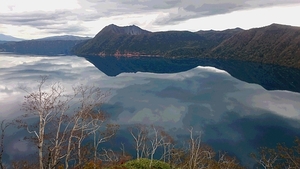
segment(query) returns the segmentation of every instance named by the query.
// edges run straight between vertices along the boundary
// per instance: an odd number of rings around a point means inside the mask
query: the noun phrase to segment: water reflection
[[[184,58],[178,59],[166,58],[154,57],[156,58],[146,57],[134,57],[130,58],[122,57],[118,58],[114,57],[106,57],[86,56],[85,58],[101,71],[109,76],[115,76],[121,73],[126,72],[138,72],[171,73],[176,73],[189,70],[198,66],[210,66],[227,71],[229,73],[234,77],[246,82],[259,84],[268,90],[285,90],[297,92],[300,92],[300,70],[291,68],[251,62],[246,62],[230,60],[214,59]]]
[[[72,86],[79,84],[84,84],[100,86],[104,90],[111,90],[111,95],[102,107],[110,116],[113,122],[123,125],[138,123],[159,125],[176,132],[171,133],[179,138],[190,126],[194,126],[195,130],[200,130],[204,132],[203,139],[217,149],[225,150],[236,155],[245,163],[249,159],[248,154],[260,146],[271,146],[283,141],[290,144],[295,136],[300,136],[300,94],[286,91],[269,91],[257,84],[251,84],[237,79],[231,76],[235,74],[252,81],[259,80],[279,89],[284,82],[281,78],[288,79],[296,78],[280,74],[284,71],[274,72],[280,68],[263,67],[259,68],[259,65],[233,62],[229,61],[219,62],[192,60],[177,60],[145,58],[141,60],[122,58],[117,59],[113,58],[84,58],[73,56],[51,57],[39,57],[1,54],[0,59],[1,66],[0,71],[0,119],[12,118],[21,114],[20,107],[25,93],[17,88],[21,85],[26,85],[30,92],[36,90],[35,86],[40,79],[40,75],[49,75],[50,79],[49,84],[60,81],[67,91],[71,91]],[[6,152],[15,152],[6,156],[8,158],[13,158],[23,151],[24,144],[19,142],[21,134],[15,135],[11,132]],[[211,67],[196,66],[200,63],[204,65],[214,64],[224,68],[228,72]],[[294,80],[287,84],[288,88],[292,88],[294,84],[299,84]],[[273,71],[271,82],[265,74]],[[296,71],[290,75],[298,75]],[[125,72],[138,72],[136,73],[123,73]],[[88,62],[94,63],[95,67]]]

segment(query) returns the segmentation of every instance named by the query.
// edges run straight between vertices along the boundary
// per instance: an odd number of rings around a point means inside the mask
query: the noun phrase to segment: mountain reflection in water
[[[264,64],[252,62],[246,62],[234,60],[215,59],[199,58],[174,58],[152,57],[121,57],[117,58],[112,56],[103,57],[93,56],[85,56],[84,58],[90,62],[102,72],[109,76],[116,76],[121,73],[126,72],[141,72],[164,73],[176,73],[189,70],[198,66],[211,66],[220,69],[224,70],[236,78],[249,83],[253,83],[258,84],[262,86],[268,90],[286,90],[300,93],[300,70],[298,69],[283,67],[281,66]]]
[[[49,84],[59,82],[65,87],[66,91],[72,91],[72,87],[77,84],[96,85],[112,93],[102,105],[102,110],[108,114],[113,123],[120,124],[121,128],[120,134],[112,142],[118,144],[122,141],[126,142],[126,150],[130,150],[130,143],[127,127],[136,124],[158,125],[163,127],[176,138],[182,141],[186,138],[188,128],[193,126],[196,131],[203,131],[203,141],[213,147],[216,151],[222,150],[234,155],[245,165],[251,163],[250,153],[256,151],[260,146],[273,147],[280,142],[284,142],[288,145],[292,144],[295,136],[300,136],[300,114],[299,71],[292,69],[254,63],[224,60],[194,59],[137,58],[89,57],[84,58],[75,56],[57,56],[53,57],[5,54],[0,54],[0,118],[5,118],[9,120],[22,113],[20,107],[26,93],[18,88],[20,83],[27,86],[30,91],[35,91],[41,75],[49,75]],[[20,141],[28,132],[16,130],[17,132],[8,132],[4,160],[20,158],[35,151],[30,145]],[[265,90],[262,86],[268,89],[277,89],[277,91]],[[282,91],[283,90],[298,91],[298,93]],[[136,72],[140,73],[121,73],[124,72]],[[208,65],[214,67],[202,67]],[[250,84],[246,82],[257,83]]]

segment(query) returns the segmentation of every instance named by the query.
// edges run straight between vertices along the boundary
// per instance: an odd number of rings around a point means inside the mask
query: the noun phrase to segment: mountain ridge
[[[121,27],[111,24],[102,29],[94,38],[81,45],[76,46],[73,50],[75,54],[85,56],[83,55],[105,56],[109,55],[118,57],[123,56],[127,57],[136,56],[148,56],[171,57],[190,57],[213,58],[218,58],[251,61],[279,65],[297,68],[300,68],[300,28],[287,25],[273,24],[263,27],[246,30],[239,28],[223,30],[224,31],[196,31],[198,32],[182,31],[146,32],[139,34],[129,34],[122,30],[126,28],[130,28],[133,26]],[[135,26],[138,29],[142,29]]]
[[[56,40],[87,40],[92,38],[90,37],[85,37],[70,35],[62,35],[58,36],[53,36],[36,39],[32,39],[35,40],[45,41]]]
[[[274,64],[291,67],[300,68],[300,27],[296,27],[284,25],[276,24],[272,24],[265,27],[246,30],[236,34],[230,38],[227,39],[221,43],[210,52],[210,57],[223,58],[225,56],[232,59],[239,60],[252,61],[265,63]]]
[[[229,29],[221,31],[214,31],[214,30],[190,32],[191,31],[167,31],[151,32],[140,28],[134,25],[120,27],[114,24],[110,24],[102,29],[94,38],[88,39],[88,37],[80,37],[68,35],[49,37],[33,40],[27,40],[19,42],[12,42],[0,41],[0,51],[5,52],[12,52],[22,54],[35,54],[39,55],[48,54],[54,55],[59,54],[75,54],[81,56],[100,56],[131,57],[135,56],[142,57],[148,56],[180,58],[215,58],[228,59],[257,62],[262,63],[278,65],[296,68],[300,68],[300,27],[278,24],[273,24],[263,27],[246,30],[239,28]]]
[[[98,36],[104,33],[111,33],[120,34],[135,35],[139,35],[148,34],[152,32],[142,29],[139,27],[135,25],[125,26],[118,26],[114,24],[110,24],[110,25],[104,27],[96,36]]]
[[[7,41],[21,41],[26,39],[17,38],[13,36],[2,34],[0,34],[0,41],[4,42]]]
[[[87,40],[92,39],[89,37],[83,37],[71,35],[63,35],[59,36],[53,36],[42,38],[29,40],[17,41],[0,41],[0,52],[9,52],[21,54],[26,54],[45,55],[68,55],[72,54],[71,51],[73,47]]]

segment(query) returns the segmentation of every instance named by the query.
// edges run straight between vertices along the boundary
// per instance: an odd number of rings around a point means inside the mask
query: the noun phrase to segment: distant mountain
[[[216,47],[210,52],[210,57],[221,58],[227,58],[240,60],[253,61],[257,62],[274,64],[292,67],[300,68],[300,27],[295,27],[277,24],[273,24],[265,27],[258,28],[242,31],[225,40]]]
[[[104,34],[109,33],[118,34],[135,35],[144,35],[149,34],[152,32],[145,30],[144,30],[134,25],[121,27],[118,26],[113,24],[111,24],[107,26],[102,29],[102,31],[98,32],[100,33],[96,35],[96,37],[101,35]]]
[[[236,60],[251,61],[280,65],[297,68],[300,68],[300,28],[290,26],[275,24],[264,27],[247,30],[243,30],[239,28],[220,31],[200,31],[196,32],[180,31],[150,32],[142,29],[136,26],[120,27],[113,25],[107,26],[103,29],[92,39],[74,47],[73,52],[78,55],[96,55],[105,56],[109,55],[116,56],[149,56],[172,57],[191,57],[214,58],[232,59]]]
[[[150,32],[142,29],[136,26],[119,27],[115,25],[109,25],[102,29],[94,38],[90,40],[86,43],[81,46],[76,46],[74,49],[74,53],[78,55],[100,55],[104,56],[108,55],[119,56],[176,56],[182,57],[185,56],[196,56],[205,52],[206,52],[213,47],[217,46],[219,43],[212,40],[208,40],[208,36],[207,38],[199,33],[195,33],[187,31],[177,31],[155,32]],[[232,36],[232,32],[227,36]],[[223,32],[226,34],[227,30]]]
[[[84,37],[69,35],[64,35],[62,36],[55,36],[38,39],[31,40],[27,40],[16,42],[4,41],[0,41],[0,52],[9,52],[21,54],[26,54],[45,55],[68,55],[72,54],[71,50],[74,46],[86,41],[92,38],[88,37]]]
[[[0,35],[0,41],[3,41],[1,42],[6,41],[21,41],[25,39],[23,39],[17,38],[12,36],[1,34]]]
[[[11,52],[21,54],[25,54],[44,55],[68,55],[72,54],[71,49],[75,46],[85,41],[83,40],[29,40],[25,41],[15,42],[0,43],[0,52]]]
[[[87,40],[92,38],[90,37],[84,37],[69,35],[64,35],[60,36],[56,36],[48,37],[37,39],[34,40],[48,41],[51,40],[51,41],[56,40],[68,40],[66,41],[75,40]]]
[[[197,31],[199,32],[179,31],[151,32],[140,28],[134,25],[121,27],[111,24],[102,29],[94,38],[82,37],[67,35],[50,37],[28,41],[14,42],[9,42],[0,40],[0,51],[8,52],[12,52],[24,54],[45,54],[49,55],[66,54],[74,54],[82,56],[114,56],[118,57],[123,56],[129,57],[134,56],[180,57],[186,57],[217,58],[239,60],[280,65],[289,67],[300,68],[300,28],[291,26],[275,24],[260,28],[256,28],[248,30],[243,30],[239,28],[220,31]]]

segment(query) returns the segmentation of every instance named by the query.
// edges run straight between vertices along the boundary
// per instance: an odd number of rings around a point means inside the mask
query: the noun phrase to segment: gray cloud
[[[76,34],[84,34],[89,28],[83,26],[85,22],[93,21],[103,17],[120,16],[128,14],[144,14],[150,12],[163,12],[168,15],[156,19],[152,24],[161,25],[166,25],[175,24],[189,19],[228,13],[235,11],[280,5],[300,3],[299,0],[263,0],[265,1],[257,0],[225,0],[221,1],[213,0],[203,0],[199,1],[191,0],[112,0],[108,1],[102,0],[77,0],[81,8],[70,10],[58,10],[50,12],[37,11],[33,12],[17,13],[0,13],[0,23],[4,24],[20,26],[27,26],[34,27],[47,33],[56,34],[65,34],[69,33]],[[69,21],[76,22],[71,24]]]
[[[87,30],[88,28],[85,27],[80,25],[74,25],[76,24],[68,25],[63,24],[56,26],[58,25],[43,26],[39,26],[38,28],[43,30],[49,33],[58,34],[73,34],[73,33],[75,34],[80,32],[81,33]]]
[[[112,0],[109,6],[102,0],[88,0],[86,1],[80,1],[81,3],[86,5],[88,1],[90,7],[96,10],[97,12],[91,16],[86,16],[86,19],[91,19],[96,18],[103,15],[107,16],[127,14],[138,13],[143,13],[153,11],[167,12],[168,16],[158,18],[155,22],[155,24],[162,25],[175,24],[179,22],[184,21],[189,19],[228,13],[245,9],[251,9],[265,7],[269,7],[279,5],[300,3],[298,0],[267,0],[263,1],[259,0],[232,0],[218,1],[202,0],[200,1],[188,0],[126,0],[118,1],[120,0]],[[176,11],[174,12],[170,12],[171,9]],[[103,6],[107,6],[108,7],[103,9]]]
[[[0,20],[1,24],[7,24],[21,26],[28,26],[36,28],[43,31],[47,33],[56,34],[72,34],[81,33],[89,29],[79,24],[69,24],[68,21],[76,21],[78,17],[77,16],[78,14],[65,10],[58,10],[60,11],[48,12],[29,12],[25,13],[9,14],[1,14],[0,12]]]
[[[42,11],[36,12],[17,13],[11,14],[6,14],[0,13],[0,20],[2,24],[3,24],[24,25],[36,27],[37,26],[49,25],[60,24],[65,23],[67,18],[71,19],[75,17],[76,16],[69,11],[65,11],[59,10],[61,11],[47,12],[40,12]]]
[[[178,10],[175,12],[169,13],[168,16],[162,18],[158,18],[155,23],[159,25],[164,25],[173,24],[190,19],[221,14],[224,14],[236,11],[238,11],[246,9],[252,9],[264,7],[270,7],[279,5],[290,4],[295,4],[300,2],[297,0],[285,0],[287,1],[280,0],[274,1],[276,0],[267,0],[263,1],[257,0],[235,0],[215,1],[211,1],[207,0],[201,1],[193,1],[189,0],[187,1],[183,1],[179,4],[176,6]]]
[[[165,17],[159,18],[155,21],[155,24],[162,25],[175,24],[179,22],[184,21],[189,19],[202,17],[220,14],[224,14],[245,9],[250,9],[275,6],[279,5],[292,4],[300,3],[298,0],[267,0],[263,1],[259,0],[229,0],[219,1],[203,0],[199,1],[189,0],[112,0],[108,3],[102,0],[89,0],[83,1],[83,0],[79,2],[86,7],[92,8],[97,12],[92,15],[86,17],[86,19],[92,19],[101,16],[123,15],[124,14],[142,13],[154,11],[165,12],[169,14]],[[104,5],[107,8],[103,8]],[[171,9],[174,12],[170,12]]]

